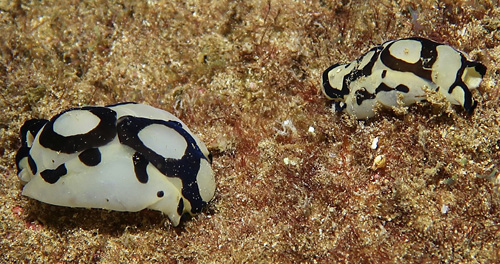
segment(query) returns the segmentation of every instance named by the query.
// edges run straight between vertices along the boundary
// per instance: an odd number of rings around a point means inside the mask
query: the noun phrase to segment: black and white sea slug
[[[91,106],[66,110],[49,120],[35,119],[27,121],[21,128],[21,147],[16,156],[18,176],[25,185],[22,194],[49,204],[73,207],[100,208],[121,211],[137,211],[147,208],[160,211],[166,214],[176,227],[179,223],[182,215],[199,213],[214,196],[215,182],[211,164],[211,157],[206,147],[186,126],[182,121],[168,112],[144,104],[128,103],[102,107]]]
[[[472,113],[477,104],[471,94],[471,90],[479,86],[486,71],[486,67],[481,63],[469,60],[466,55],[447,45],[442,44],[426,39],[416,37],[389,41],[373,48],[356,60],[347,64],[335,64],[324,71],[322,78],[323,92],[327,98],[335,101],[333,106],[336,111],[345,111],[354,115],[359,119],[365,119],[375,115],[374,109],[377,103],[387,107],[406,106],[426,99],[426,91],[432,90],[441,93],[451,104],[462,105],[468,113]]]

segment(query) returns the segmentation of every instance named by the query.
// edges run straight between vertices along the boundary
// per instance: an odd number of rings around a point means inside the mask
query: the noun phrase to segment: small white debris
[[[441,212],[442,214],[446,214],[449,210],[449,207],[447,205],[443,204],[441,208]]]
[[[378,146],[379,138],[380,137],[375,137],[372,142],[371,147],[371,149],[376,150]]]
[[[287,165],[293,165],[293,166],[297,165],[297,161],[295,159],[291,159],[287,157],[286,156],[283,160],[284,164]]]
[[[315,128],[311,126],[310,126],[308,130],[309,133],[314,134],[315,132]]]
[[[285,120],[281,123],[282,129],[275,129],[278,135],[284,136],[288,134],[288,130],[289,131],[295,136],[297,135],[297,130],[293,123],[290,119],[286,119],[288,120]]]
[[[385,155],[380,155],[376,156],[373,162],[373,164],[371,168],[372,170],[376,170],[380,168],[382,168],[386,166],[386,159]]]
[[[283,127],[286,128],[290,129],[294,134],[297,133],[296,130],[295,126],[294,126],[292,121],[288,119],[289,120],[285,120],[283,123]]]

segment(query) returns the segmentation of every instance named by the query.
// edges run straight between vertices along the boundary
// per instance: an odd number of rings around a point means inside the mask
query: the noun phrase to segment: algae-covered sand
[[[0,260],[7,263],[176,263],[326,263],[339,262],[362,263],[493,263],[500,258],[500,164],[499,62],[500,58],[500,8],[497,1],[147,1],[132,4],[127,1],[0,1],[0,58],[1,116]],[[69,107],[110,104],[124,101],[143,102],[169,111],[181,118],[208,146],[213,154],[217,186],[216,196],[206,210],[173,229],[166,217],[155,211],[128,213],[60,207],[44,204],[21,195],[22,188],[16,176],[15,153],[19,146],[18,129],[29,118],[48,118]],[[449,106],[438,99],[397,111],[384,111],[368,121],[358,121],[345,114],[331,113],[331,106],[320,92],[320,75],[332,63],[352,61],[377,43],[411,36],[421,36],[452,45],[489,67],[480,89],[473,94],[479,103],[473,115],[468,115],[459,107]],[[376,170],[370,168],[377,155],[386,155],[386,165]],[[371,147],[377,137],[377,149]]]

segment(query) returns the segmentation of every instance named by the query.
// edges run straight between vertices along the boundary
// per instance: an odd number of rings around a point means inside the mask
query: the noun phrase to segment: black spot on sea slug
[[[53,170],[51,169],[47,169],[41,172],[40,174],[43,179],[48,183],[53,184],[57,182],[60,178],[61,177],[67,174],[67,170],[65,166],[65,164],[61,164],[60,166]]]
[[[91,148],[89,149],[88,149],[79,154],[79,156],[78,156],[81,162],[88,166],[97,166],[101,161],[101,154],[98,148]]]
[[[409,91],[409,87],[405,85],[401,84],[397,86],[396,89],[398,91],[404,93],[408,93]]]
[[[376,94],[380,92],[389,92],[395,90],[384,83],[383,82],[376,88],[375,92]]]
[[[360,89],[355,92],[356,103],[359,105],[360,105],[364,102],[362,101],[374,99],[376,97],[375,95],[370,93],[363,88],[364,89]]]
[[[182,197],[179,201],[177,209],[177,213],[180,215],[182,215],[184,209],[184,205]]]
[[[31,155],[28,154],[28,163],[31,171],[34,176],[37,172],[37,167],[36,163],[33,159]]]
[[[134,169],[135,175],[139,182],[143,183],[147,183],[149,178],[146,169],[149,162],[141,153],[137,152],[135,152],[132,159],[133,159]]]

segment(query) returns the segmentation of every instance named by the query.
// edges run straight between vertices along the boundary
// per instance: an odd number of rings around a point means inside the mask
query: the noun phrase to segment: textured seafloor
[[[348,262],[354,263],[493,263],[500,259],[500,181],[498,174],[500,158],[499,68],[500,54],[500,9],[498,1],[154,1],[132,4],[127,1],[0,1],[0,138],[1,142],[0,235],[0,258],[2,263],[155,263],[316,263]],[[215,199],[205,211],[175,228],[158,212],[125,213],[51,206],[23,197],[14,164],[15,151],[19,147],[18,130],[25,120],[35,117],[47,118],[67,107],[110,104],[124,101],[144,102],[176,114],[205,141],[214,155],[214,167],[218,188]],[[489,67],[483,83],[474,96],[480,102],[473,116],[439,101],[409,107],[406,114],[387,111],[368,121],[357,121],[344,114],[335,114],[319,90],[321,72],[332,63],[350,61],[374,45],[388,40],[419,35],[449,44],[468,53]],[[376,155],[386,155],[386,166],[377,170],[370,169]],[[371,149],[373,139],[379,137],[378,149]]]

